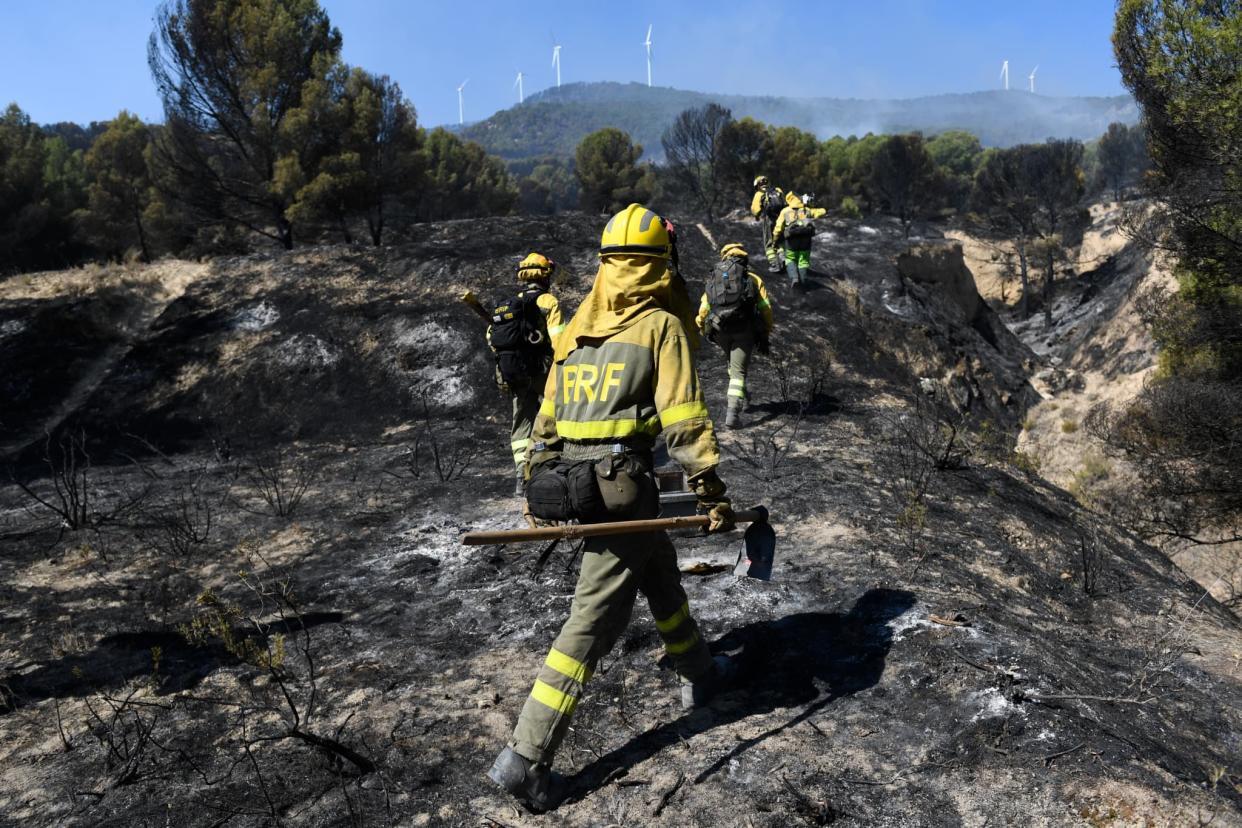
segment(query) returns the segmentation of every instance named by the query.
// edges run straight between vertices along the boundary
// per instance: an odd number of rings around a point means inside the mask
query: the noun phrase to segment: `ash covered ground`
[[[0,823],[19,825],[785,825],[898,826],[1242,825],[1242,625],[1166,558],[1041,478],[1011,437],[1040,397],[1029,379],[1048,366],[980,301],[960,255],[931,228],[912,250],[891,224],[829,221],[817,241],[813,291],[796,295],[774,279],[777,325],[772,356],[756,360],[746,429],[722,433],[723,473],[737,504],[766,503],[779,538],[774,581],[764,583],[717,571],[684,579],[713,650],[736,656],[746,681],[705,710],[684,716],[651,619],[641,601],[627,634],[597,671],[557,764],[570,778],[570,800],[542,817],[518,809],[483,777],[508,735],[542,657],[567,613],[577,568],[574,546],[472,548],[458,544],[464,530],[520,525],[511,482],[506,404],[494,389],[480,322],[455,300],[465,287],[499,300],[521,255],[538,248],[565,266],[557,292],[572,309],[591,285],[600,218],[573,215],[428,225],[412,243],[382,250],[337,247],[142,268],[32,275],[0,285],[0,444],[13,470],[0,489]],[[84,529],[36,502],[61,503],[43,455],[78,457]],[[682,563],[733,564],[741,537],[675,537]],[[682,227],[682,258],[695,295],[713,258],[706,231]],[[705,344],[699,364],[712,412],[723,414],[726,377],[721,355]],[[757,228],[729,222],[710,228],[714,241],[741,240],[759,255]]]

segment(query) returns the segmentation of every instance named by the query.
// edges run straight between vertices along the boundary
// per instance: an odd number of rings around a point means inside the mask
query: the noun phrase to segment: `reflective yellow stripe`
[[[622,420],[578,421],[558,420],[556,424],[558,433],[561,437],[572,440],[606,439],[627,437],[639,433],[654,435],[659,431],[658,421],[654,419],[642,422],[631,419]]]
[[[679,625],[689,618],[688,602],[686,602],[675,612],[666,619],[656,619],[656,625],[658,630],[663,633],[669,633],[676,629]]]
[[[686,652],[696,645],[699,640],[697,630],[690,638],[683,642],[671,643],[665,642],[665,650],[671,655],[678,655]]]
[[[553,400],[544,398],[541,402],[539,412],[540,414],[551,417],[555,415],[555,405]]]
[[[731,397],[745,397],[745,379],[730,379],[727,395]]]
[[[578,699],[563,692],[540,680],[536,680],[531,693],[531,698],[564,715],[570,715],[575,709]]]
[[[549,668],[582,685],[589,681],[592,674],[590,669],[584,664],[552,647],[549,652],[545,663]]]
[[[757,307],[761,308],[765,308],[770,306],[769,300],[765,298],[760,298],[757,303]]]
[[[554,326],[548,328],[548,332],[550,336],[555,336],[559,334],[565,330],[567,324],[563,324]]]
[[[523,450],[530,444],[530,438],[511,441],[511,446],[514,451]]]
[[[661,412],[659,416],[660,423],[662,428],[667,428],[678,423],[694,418],[702,418],[707,419],[709,415],[706,405],[699,400],[670,407]]]

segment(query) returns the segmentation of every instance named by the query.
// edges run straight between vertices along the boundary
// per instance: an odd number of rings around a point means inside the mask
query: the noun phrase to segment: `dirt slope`
[[[498,296],[515,261],[535,246],[569,266],[561,292],[572,306],[589,286],[599,218],[572,215],[557,222],[519,219],[429,226],[413,244],[384,251],[330,248],[216,261],[161,313],[75,414],[91,429],[97,511],[149,487],[142,508],[91,530],[64,533],[10,484],[0,488],[0,824],[36,825],[269,825],[649,825],[1034,826],[1242,824],[1236,760],[1242,746],[1242,626],[1158,552],[1086,515],[1068,494],[1008,464],[1005,446],[985,445],[951,469],[932,471],[893,429],[917,424],[919,386],[1001,429],[1021,422],[1036,395],[1026,380],[1033,354],[990,315],[940,289],[957,255],[939,238],[918,242],[946,267],[896,264],[907,245],[891,225],[827,224],[818,241],[815,289],[803,297],[773,283],[781,336],[754,374],[749,428],[724,434],[724,475],[738,503],[768,503],[780,540],[775,580],[765,584],[722,572],[685,578],[693,606],[716,650],[736,655],[747,681],[704,711],[683,717],[646,607],[593,679],[559,763],[571,777],[571,801],[541,818],[519,811],[482,780],[568,607],[575,571],[573,546],[557,547],[537,570],[538,547],[466,549],[457,543],[465,528],[514,526],[504,404],[491,386],[479,323],[451,299],[464,285]],[[285,653],[276,672],[244,662],[217,638],[191,645],[176,629],[214,604],[236,605],[235,632]],[[682,563],[733,563],[738,538],[677,538]],[[213,510],[206,542],[172,545],[166,516],[187,508]],[[292,516],[274,516],[265,500],[273,473],[308,487]],[[377,764],[373,773],[288,733],[291,701],[302,732],[336,740]],[[245,585],[290,583],[302,616],[290,622]],[[722,359],[708,347],[700,358],[710,409],[722,412],[726,382]],[[711,260],[704,234],[685,229],[681,246],[693,288]],[[27,297],[4,308],[27,319],[60,299]],[[5,358],[33,360],[38,342],[16,331]],[[754,226],[728,224],[711,232],[758,248]],[[930,489],[911,511],[909,479],[925,473]],[[31,402],[10,428],[29,428],[43,409]],[[38,469],[27,451],[17,473]]]

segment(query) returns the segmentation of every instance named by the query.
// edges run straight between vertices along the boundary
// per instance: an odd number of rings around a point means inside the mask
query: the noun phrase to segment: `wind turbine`
[[[1000,75],[1004,82],[1004,89],[1009,91],[1009,61],[1004,59]]]
[[[1035,78],[1038,68],[1038,64],[1031,72],[1028,77],[1030,86],[1030,91],[1033,95],[1035,92]]]
[[[514,86],[518,89],[519,95],[519,104],[524,103],[523,77],[523,73],[518,70]]]
[[[469,77],[457,87],[457,92],[459,100],[459,125],[464,125],[464,104],[463,91],[468,83]]]
[[[553,49],[552,64],[556,70],[557,88],[560,88],[561,84],[561,64],[560,60],[561,46],[558,44],[554,44]]]
[[[649,24],[649,26],[645,42],[646,51],[647,73],[647,84],[649,88],[652,86],[652,34],[653,24]]]

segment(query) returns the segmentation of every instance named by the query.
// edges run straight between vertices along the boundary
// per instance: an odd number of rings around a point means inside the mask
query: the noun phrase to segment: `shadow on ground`
[[[803,612],[772,621],[758,622],[733,630],[711,645],[713,653],[730,653],[739,665],[738,688],[719,697],[709,707],[647,731],[590,763],[569,780],[568,802],[579,801],[614,778],[617,770],[633,767],[662,750],[692,736],[754,716],[785,709],[797,710],[791,718],[752,738],[744,740],[702,772],[694,781],[699,783],[754,746],[806,720],[836,700],[876,685],[882,675],[894,634],[888,624],[915,605],[915,596],[908,591],[876,588],[862,594],[847,613]]]
[[[118,633],[104,637],[88,652],[70,655],[42,664],[32,671],[0,678],[0,715],[10,713],[18,708],[51,698],[80,697],[101,690],[119,687],[129,680],[149,675],[158,680],[158,693],[163,694],[192,689],[218,667],[237,663],[237,659],[218,644],[199,646],[188,643],[180,633],[171,631],[139,631]],[[299,621],[273,623],[268,628],[267,635],[287,635],[327,623],[340,622],[345,615],[338,612],[305,613]],[[159,648],[158,674],[153,673],[153,652],[154,648]]]

